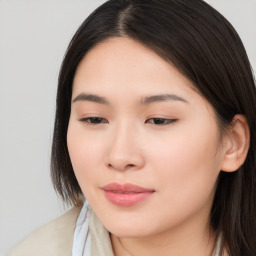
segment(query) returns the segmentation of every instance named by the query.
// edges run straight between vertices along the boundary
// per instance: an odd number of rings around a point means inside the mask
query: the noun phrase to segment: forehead
[[[156,91],[165,86],[169,88],[180,87],[189,87],[194,89],[194,85],[174,67],[163,59],[151,49],[129,38],[116,37],[114,38],[109,38],[93,47],[84,57],[78,66],[75,76],[73,86],[73,91],[91,87],[96,91],[98,87],[103,91],[105,86],[114,90],[131,87],[133,86],[144,90],[147,88],[141,85],[148,85],[147,89],[150,90],[155,89]]]

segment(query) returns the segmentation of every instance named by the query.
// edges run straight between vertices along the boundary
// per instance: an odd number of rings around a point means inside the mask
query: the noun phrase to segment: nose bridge
[[[117,170],[123,171],[129,168],[137,169],[141,168],[144,162],[141,148],[140,143],[140,138],[139,129],[132,122],[127,120],[123,120],[115,124],[111,132],[111,138],[109,147],[108,158],[108,164]]]

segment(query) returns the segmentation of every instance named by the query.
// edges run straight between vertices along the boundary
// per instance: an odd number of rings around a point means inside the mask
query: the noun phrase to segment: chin
[[[128,230],[122,229],[118,228],[120,229],[113,229],[112,231],[110,230],[108,231],[112,234],[118,237],[123,238],[139,238],[146,237],[154,234],[146,233],[145,231],[141,230],[133,230],[135,229]]]
[[[114,223],[103,223],[103,224],[108,231],[112,234],[118,237],[122,238],[126,238],[133,237],[133,238],[138,237],[136,238],[142,237],[146,237],[154,234],[155,232],[154,227],[151,226],[151,225],[144,223],[145,224],[141,223],[139,225],[130,221],[126,221],[125,223],[121,223],[117,221]]]

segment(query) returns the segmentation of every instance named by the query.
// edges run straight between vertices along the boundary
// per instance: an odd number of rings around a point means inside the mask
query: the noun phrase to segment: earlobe
[[[222,163],[221,170],[227,172],[233,172],[237,170],[244,162],[247,156],[248,150],[249,150],[250,140],[250,133],[249,126],[247,120],[243,115],[239,114],[236,114],[232,120],[232,124],[227,133],[225,143],[223,155],[223,159]]]

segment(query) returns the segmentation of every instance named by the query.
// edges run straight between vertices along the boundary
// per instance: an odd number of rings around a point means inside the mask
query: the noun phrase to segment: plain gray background
[[[37,227],[53,219],[67,210],[56,196],[51,183],[49,171],[51,141],[52,137],[58,71],[67,46],[72,36],[78,27],[91,11],[105,1],[101,0],[16,0],[0,0],[0,201],[0,255],[5,253],[8,249]],[[209,0],[208,2],[223,14],[235,27],[243,40],[253,67],[256,71],[256,0]]]

